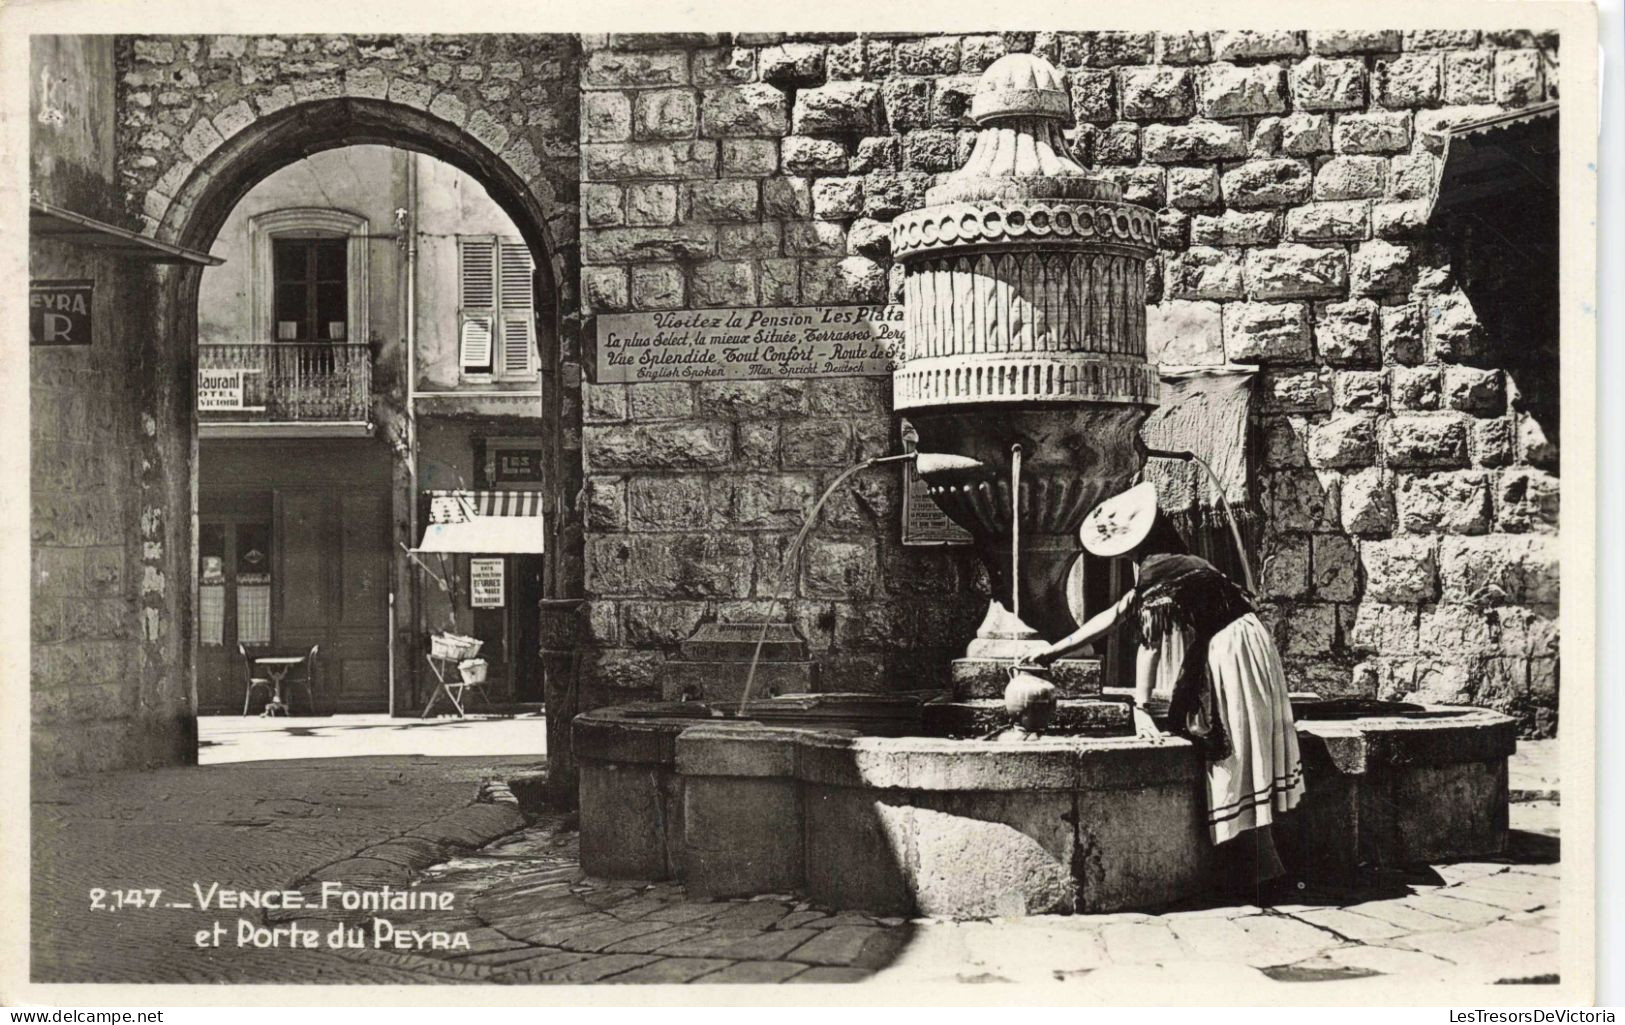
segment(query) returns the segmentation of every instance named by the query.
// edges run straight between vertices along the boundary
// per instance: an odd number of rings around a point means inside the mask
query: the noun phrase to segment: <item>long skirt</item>
[[[1229,736],[1231,751],[1227,757],[1208,763],[1209,831],[1215,845],[1269,824],[1296,806],[1304,793],[1303,772],[1285,678],[1273,640],[1255,615],[1248,614],[1227,625],[1210,640],[1207,653],[1208,669]]]

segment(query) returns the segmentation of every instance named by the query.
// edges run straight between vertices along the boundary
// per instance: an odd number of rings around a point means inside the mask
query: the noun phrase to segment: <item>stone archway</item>
[[[581,534],[570,498],[579,488],[579,460],[570,459],[565,446],[579,436],[579,428],[563,422],[581,406],[565,395],[563,367],[573,346],[564,344],[575,254],[555,243],[555,225],[574,225],[574,206],[562,204],[529,145],[499,152],[507,132],[488,130],[494,119],[477,111],[472,118],[448,120],[431,110],[387,99],[349,96],[317,99],[277,109],[241,123],[228,138],[216,130],[208,146],[191,145],[193,159],[174,166],[147,199],[148,231],[160,239],[207,251],[233,209],[260,180],[306,155],[340,147],[373,144],[420,152],[455,166],[480,182],[513,222],[533,255],[543,434],[551,440],[546,452],[547,507],[550,522],[544,578],[548,598],[579,594]],[[191,267],[166,270],[160,284],[158,326],[171,340],[170,351],[185,354],[186,367],[176,367],[177,384],[194,380],[201,268]],[[187,402],[187,423],[173,425],[193,438],[192,496],[195,511],[198,490],[195,405]],[[163,186],[173,186],[173,196],[153,195]],[[476,121],[488,127],[479,136],[472,130]]]

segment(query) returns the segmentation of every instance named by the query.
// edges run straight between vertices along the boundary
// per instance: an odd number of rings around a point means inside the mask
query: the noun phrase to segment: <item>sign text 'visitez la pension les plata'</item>
[[[667,311],[599,316],[597,323],[597,380],[600,384],[821,377],[885,376],[891,374],[903,342],[904,306],[893,304],[865,306],[770,307]]]

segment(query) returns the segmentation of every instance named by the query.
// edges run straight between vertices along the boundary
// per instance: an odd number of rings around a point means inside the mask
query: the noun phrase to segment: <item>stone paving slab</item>
[[[573,820],[555,814],[422,869],[427,843],[462,836],[435,812],[464,805],[490,765],[428,765],[235,767],[104,780],[108,797],[87,784],[63,784],[37,792],[35,840],[49,838],[51,857],[37,859],[35,952],[79,951],[54,963],[60,979],[121,981],[408,982],[436,984],[664,984],[1011,983],[1138,979],[1269,978],[1281,985],[1382,978],[1556,981],[1561,913],[1555,803],[1538,801],[1513,806],[1515,833],[1506,857],[1389,871],[1357,889],[1306,889],[1270,906],[1194,903],[1165,911],[954,922],[877,916],[822,907],[790,893],[729,900],[690,897],[679,883],[595,880],[581,872]],[[411,891],[453,893],[452,909],[403,912],[390,918],[401,928],[462,931],[468,942],[452,950],[187,951],[178,947],[177,920],[158,916],[95,917],[76,906],[92,879],[120,879],[133,863],[161,865],[152,875],[168,887],[194,875],[219,876],[235,885],[285,886],[362,852],[393,882],[412,872]],[[237,774],[194,796],[198,772]]]

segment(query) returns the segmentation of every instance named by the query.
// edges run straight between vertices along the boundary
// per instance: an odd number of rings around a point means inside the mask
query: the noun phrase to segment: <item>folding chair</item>
[[[246,683],[244,704],[242,715],[247,716],[253,693],[256,687],[263,687],[274,696],[274,689],[271,680],[267,677],[255,677],[254,672],[254,662],[247,653],[245,645],[238,643],[239,652],[243,659]]]

